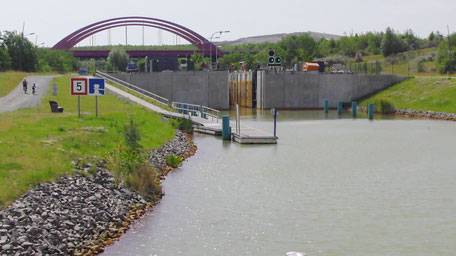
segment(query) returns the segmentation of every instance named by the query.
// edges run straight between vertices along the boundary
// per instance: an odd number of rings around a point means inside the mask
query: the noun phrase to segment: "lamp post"
[[[22,65],[23,67],[22,63],[23,55],[24,39],[24,35],[25,23],[24,21],[23,28],[21,35],[21,39],[20,52],[19,65],[20,63],[20,69],[22,72]],[[25,36],[35,35],[34,34],[36,33],[31,33],[26,35]]]
[[[211,66],[210,68],[212,71],[212,47],[213,49],[212,44],[212,40],[214,35],[218,33],[220,34],[220,36],[224,33],[228,33],[231,31],[217,31],[213,33],[210,38],[211,45],[210,50],[210,62]],[[217,52],[217,49],[216,50]]]
[[[215,58],[216,62],[216,70],[218,70],[218,49],[216,51],[216,60]],[[221,46],[217,46],[217,48],[221,48],[223,47]]]

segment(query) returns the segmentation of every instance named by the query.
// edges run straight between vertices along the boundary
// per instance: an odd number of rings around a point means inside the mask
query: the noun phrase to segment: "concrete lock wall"
[[[114,77],[130,83],[143,89],[166,98],[171,102],[180,102],[192,104],[202,105],[217,109],[229,109],[229,101],[228,72],[224,71],[212,71],[208,72],[164,72],[142,73],[118,74],[113,74]]]
[[[330,107],[337,107],[337,101],[350,102],[380,90],[388,88],[390,86],[408,78],[405,77],[399,77],[395,75],[376,75],[354,74],[330,74],[298,72],[283,72],[279,73],[264,71],[259,71],[257,78],[257,108],[263,109],[276,108],[290,109],[309,108],[322,108],[325,99],[329,100]]]

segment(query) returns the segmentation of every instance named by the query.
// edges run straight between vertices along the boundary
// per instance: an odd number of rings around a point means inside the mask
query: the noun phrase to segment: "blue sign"
[[[100,78],[90,78],[89,81],[89,89],[88,94],[91,95],[105,95],[105,80]]]

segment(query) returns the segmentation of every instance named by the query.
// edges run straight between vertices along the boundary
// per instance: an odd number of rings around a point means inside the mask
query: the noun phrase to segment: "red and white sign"
[[[88,79],[86,78],[71,78],[71,95],[87,95],[88,93]]]

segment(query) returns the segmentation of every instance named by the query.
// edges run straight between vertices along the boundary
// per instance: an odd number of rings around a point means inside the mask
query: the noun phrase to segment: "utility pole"
[[[125,25],[125,41],[126,39],[125,43],[125,47],[127,47],[128,43],[128,38],[127,29],[127,25]]]
[[[23,24],[23,27],[21,35],[21,39],[20,54],[19,62],[20,66],[20,70],[22,71],[22,63],[23,47],[24,33],[25,25],[25,21]]]

